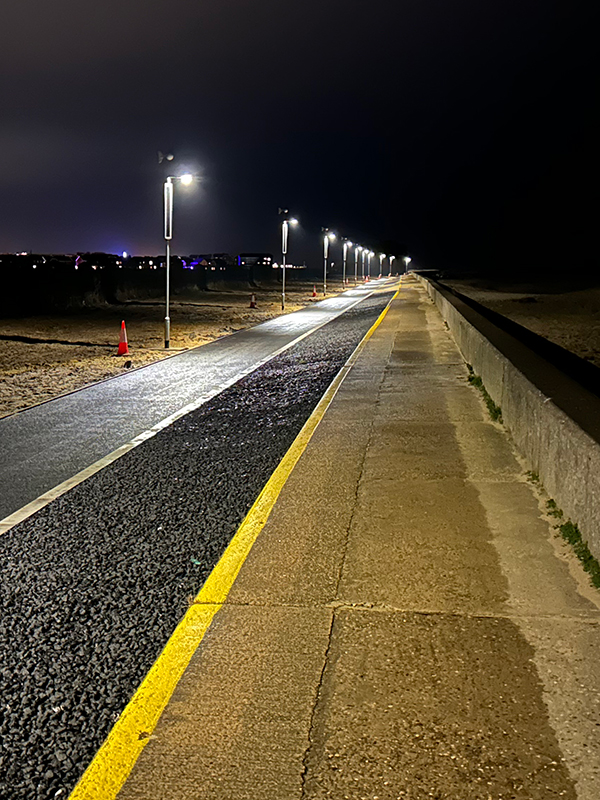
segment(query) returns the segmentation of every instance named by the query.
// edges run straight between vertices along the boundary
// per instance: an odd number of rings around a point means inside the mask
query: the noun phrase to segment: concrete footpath
[[[556,537],[542,511],[543,499],[529,482],[501,426],[490,420],[478,394],[467,382],[467,370],[435,307],[417,282],[406,281],[386,317],[351,370],[283,490],[270,517],[119,796],[119,800],[297,800],[328,798],[489,800],[571,798],[598,800],[600,793],[600,594]]]

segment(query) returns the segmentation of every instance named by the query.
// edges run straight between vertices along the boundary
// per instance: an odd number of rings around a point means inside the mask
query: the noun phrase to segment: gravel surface
[[[369,298],[91,478],[0,538],[1,600],[4,612],[0,625],[2,699],[0,705],[0,797],[4,800],[40,800],[67,796],[161,650],[257,496],[329,384],[392,295],[388,293]]]

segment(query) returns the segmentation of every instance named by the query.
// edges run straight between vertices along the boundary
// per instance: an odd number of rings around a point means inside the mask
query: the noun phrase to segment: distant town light
[[[129,255],[127,251],[123,251],[122,256],[123,259],[127,259]]]

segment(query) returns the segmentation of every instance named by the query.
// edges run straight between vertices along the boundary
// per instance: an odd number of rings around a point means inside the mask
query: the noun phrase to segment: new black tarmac
[[[0,419],[0,521],[50,490],[178,412],[190,404],[198,405],[214,396],[270,358],[282,348],[335,318],[371,292],[370,286],[360,286],[337,297],[325,300],[301,311],[285,315],[139,369]]]
[[[572,556],[561,546],[543,509],[544,496],[529,481],[501,425],[491,422],[477,392],[468,385],[466,368],[439,315],[419,285],[408,281],[341,387],[279,497],[277,504],[120,794],[118,800],[315,800],[319,798],[385,800],[503,800],[596,799],[600,794],[600,598]]]

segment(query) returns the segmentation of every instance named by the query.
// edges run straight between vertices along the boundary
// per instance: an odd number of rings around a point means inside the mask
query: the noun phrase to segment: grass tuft
[[[563,511],[558,507],[556,503],[553,499],[549,499],[546,504],[547,508],[547,513],[552,516],[558,519],[563,519]]]
[[[590,576],[591,582],[595,587],[600,589],[600,564],[592,554],[589,549],[587,543],[583,539],[577,526],[569,520],[566,522],[557,526],[564,540],[572,546],[575,553],[582,564],[583,568]]]
[[[492,420],[501,423],[503,422],[501,408],[495,404],[493,400],[487,391],[480,376],[475,374],[471,365],[467,364],[469,372],[468,382],[480,391]]]
[[[537,472],[533,471],[527,471],[526,476],[528,481],[529,481],[534,484],[539,484],[540,482],[539,475]]]

